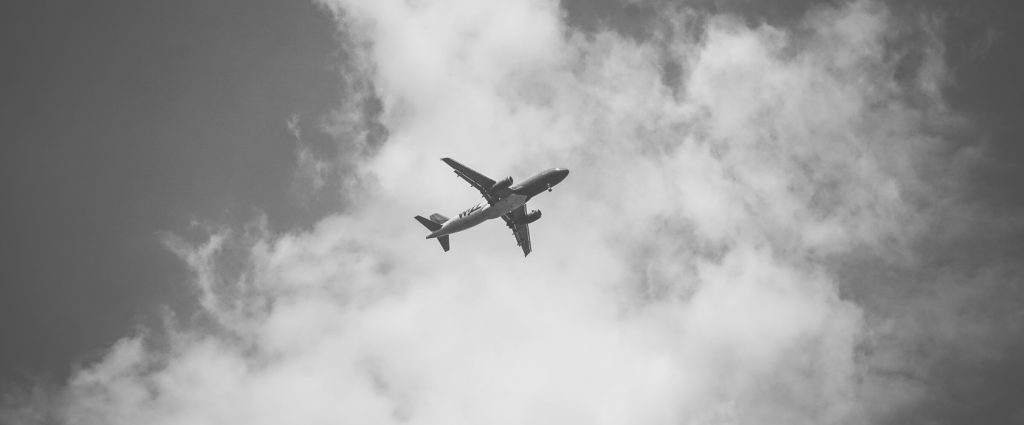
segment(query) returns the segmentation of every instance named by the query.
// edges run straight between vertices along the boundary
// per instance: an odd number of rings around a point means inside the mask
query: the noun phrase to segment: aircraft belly
[[[448,220],[437,233],[438,236],[447,235],[463,231],[473,227],[487,220],[497,218],[507,214],[525,204],[527,198],[525,195],[511,194],[492,205],[488,205],[465,216]]]
[[[511,194],[492,205],[486,212],[489,219],[497,218],[509,213],[519,207],[526,203],[527,198],[525,195]]]
[[[459,232],[473,227],[481,223],[487,219],[479,212],[463,217],[450,220],[442,229],[446,235]]]

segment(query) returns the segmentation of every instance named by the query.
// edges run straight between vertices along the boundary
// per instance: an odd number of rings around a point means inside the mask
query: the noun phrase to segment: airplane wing
[[[528,224],[516,224],[516,221],[527,214],[525,203],[511,212],[502,216],[503,219],[511,230],[512,230],[518,244],[522,249],[524,253],[524,256],[528,256],[532,249]]]
[[[499,199],[489,191],[496,182],[480,173],[473,170],[450,158],[442,158],[443,161],[454,169],[456,174],[478,190],[491,205]]]

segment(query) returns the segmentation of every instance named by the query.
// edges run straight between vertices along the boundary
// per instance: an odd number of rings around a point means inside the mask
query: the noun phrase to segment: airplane
[[[445,252],[449,252],[449,235],[471,228],[487,220],[501,217],[512,231],[525,256],[529,255],[532,250],[528,225],[541,218],[541,213],[538,209],[527,213],[525,203],[545,190],[549,191],[567,177],[569,170],[561,168],[548,169],[514,186],[512,176],[497,182],[450,158],[441,159],[454,169],[456,175],[466,181],[483,195],[484,201],[467,209],[452,219],[435,213],[428,219],[420,216],[414,218],[432,232],[425,239],[436,238]]]

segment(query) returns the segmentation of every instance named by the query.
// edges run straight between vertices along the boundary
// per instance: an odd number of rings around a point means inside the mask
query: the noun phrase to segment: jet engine
[[[542,215],[540,210],[533,210],[518,220],[516,224],[520,225],[524,225],[532,223],[540,219]]]
[[[507,177],[507,178],[497,182],[492,186],[491,191],[496,191],[510,187],[513,182],[512,176]]]

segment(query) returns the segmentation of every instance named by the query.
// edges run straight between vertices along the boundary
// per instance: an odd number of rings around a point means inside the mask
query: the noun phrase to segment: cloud
[[[952,342],[980,333],[931,308],[937,305],[961,305],[955,293],[891,307],[865,290],[885,270],[920,281],[930,278],[919,244],[956,201],[949,188],[960,174],[932,172],[937,161],[949,161],[949,141],[933,130],[938,122],[954,122],[935,88],[943,82],[942,51],[927,21],[917,21],[923,43],[898,43],[907,23],[879,3],[864,1],[813,10],[794,28],[754,26],[726,17],[675,9],[662,15],[660,28],[698,27],[637,41],[610,31],[587,33],[565,26],[557,2],[428,1],[398,2],[323,0],[349,38],[346,46],[361,63],[347,70],[368,81],[354,99],[379,98],[387,143],[339,158],[356,177],[346,193],[354,202],[309,230],[275,235],[261,223],[212,228],[205,242],[169,237],[166,244],[187,263],[208,323],[171,320],[159,345],[151,334],[124,338],[98,362],[81,368],[48,408],[67,423],[605,423],[882,423],[922,404],[934,390],[908,347],[953,327]],[[524,261],[505,227],[490,223],[452,237],[452,252],[442,254],[411,215],[454,211],[477,196],[436,159],[452,156],[486,174],[521,178],[554,165],[573,170],[568,180],[530,203],[546,212],[533,226],[535,253]],[[339,144],[361,143],[359,108],[342,109],[333,131]],[[323,158],[302,150],[300,167],[314,168],[315,187],[324,187]],[[922,59],[907,68],[900,53],[913,48]],[[4,412],[16,421],[38,408]],[[665,79],[666,63],[679,64],[674,77]],[[933,328],[928,313],[952,325]],[[886,309],[910,306],[904,317]]]

